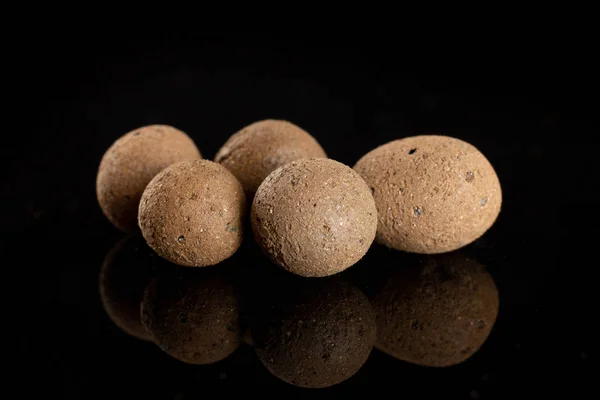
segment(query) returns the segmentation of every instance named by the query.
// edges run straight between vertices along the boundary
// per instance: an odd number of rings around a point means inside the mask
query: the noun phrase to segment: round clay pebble
[[[475,261],[455,253],[441,256],[432,256],[421,266],[405,266],[390,277],[382,290],[372,301],[377,317],[378,340],[375,347],[399,359],[424,366],[440,367],[458,364],[469,358],[483,345],[491,331],[497,317],[499,305],[498,292],[492,278],[483,267]]]
[[[146,290],[142,304],[142,321],[148,333],[156,345],[173,357],[181,361],[192,364],[211,364],[226,358],[237,349],[241,342],[240,311],[239,302],[233,287],[227,278],[212,271],[202,270],[187,270],[187,273],[173,274],[154,279]]]
[[[366,361],[373,347],[377,336],[374,312],[367,298],[360,290],[348,283],[339,281],[305,281],[294,286],[281,288],[280,293],[272,298],[269,306],[261,307],[252,322],[252,336],[255,349],[260,360],[271,373],[283,381],[298,386],[310,388],[323,388],[337,384],[353,376]]]
[[[479,238],[493,225],[500,211],[502,196],[499,180],[491,164],[475,147],[461,140],[444,136],[429,135],[412,137],[394,141],[381,146],[363,156],[354,167],[371,188],[377,206],[379,219],[377,237],[378,242],[395,249],[410,252],[429,254],[448,252],[463,247]]]
[[[113,225],[122,231],[129,232],[137,230],[137,217],[139,201],[146,186],[155,175],[168,166],[176,162],[201,158],[201,154],[192,140],[183,132],[170,126],[162,125],[150,125],[131,131],[115,141],[102,157],[97,176],[96,187],[98,201],[103,212]]]
[[[271,260],[288,271],[304,277],[322,277],[338,273],[353,265],[362,258],[369,248],[375,237],[377,226],[377,212],[371,192],[361,177],[349,167],[331,159],[312,158],[294,161],[279,168],[269,175],[260,186],[253,201],[251,213],[252,230],[258,243]]]
[[[243,239],[243,221],[246,210],[246,199],[242,186],[228,170],[219,164],[206,160],[195,160],[176,163],[161,171],[148,185],[141,198],[139,212],[139,224],[143,235],[147,242],[160,256],[173,263],[184,266],[207,266],[216,264],[226,259],[235,253]]]
[[[140,308],[145,288],[151,280],[159,258],[147,245],[140,234],[127,236],[118,242],[107,255],[101,268],[99,281],[101,301],[106,312],[115,325],[126,333],[143,340],[151,341],[141,321]]]
[[[292,161],[304,158],[317,157],[327,157],[324,151],[317,141],[308,133],[299,127],[287,121],[270,119],[256,122],[245,127],[230,137],[215,156],[215,161],[223,165],[236,176],[248,193],[254,193],[265,178],[273,171],[279,167]]]

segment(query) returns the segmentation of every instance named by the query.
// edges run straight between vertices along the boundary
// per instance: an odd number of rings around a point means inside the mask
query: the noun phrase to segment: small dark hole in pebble
[[[475,177],[472,171],[468,171],[467,173],[466,171],[466,176],[465,180],[468,182],[472,182],[475,178]]]
[[[313,207],[317,207],[317,204],[315,203],[314,202]]]
[[[410,155],[414,154],[415,153],[417,149],[415,148],[411,149],[408,153]]]
[[[479,320],[478,323],[478,328],[481,329],[485,327],[485,322],[483,320]]]
[[[373,195],[375,191],[375,188],[374,187],[370,187],[370,189],[372,193]]]
[[[181,243],[185,242],[184,241],[184,236],[179,236],[178,238],[178,242]]]

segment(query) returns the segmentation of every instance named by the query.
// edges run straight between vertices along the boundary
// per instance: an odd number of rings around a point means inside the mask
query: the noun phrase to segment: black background
[[[416,134],[439,133],[463,139],[478,147],[495,167],[503,188],[503,209],[495,226],[471,247],[495,279],[500,295],[500,314],[490,338],[478,353],[461,366],[444,369],[418,368],[374,351],[364,368],[334,391],[353,385],[388,386],[398,393],[474,398],[498,397],[501,393],[516,396],[529,389],[537,393],[562,388],[579,391],[588,385],[595,356],[591,348],[594,319],[591,272],[594,267],[594,189],[598,181],[593,179],[596,77],[587,57],[578,53],[516,51],[501,53],[459,52],[449,49],[429,53],[427,60],[402,53],[393,41],[388,47],[327,45],[278,39],[269,35],[212,35],[109,40],[86,37],[85,46],[72,37],[42,37],[18,59],[20,94],[15,99],[24,113],[22,127],[8,134],[8,164],[2,184],[3,209],[2,245],[7,252],[7,268],[18,271],[17,281],[4,283],[17,291],[12,297],[17,313],[10,326],[18,327],[20,361],[17,367],[25,389],[77,398],[102,397],[101,393],[127,393],[176,399],[198,397],[207,385],[221,384],[249,389],[260,383],[295,390],[271,376],[245,344],[225,362],[199,368],[174,361],[152,346],[124,335],[106,316],[99,301],[97,278],[103,258],[121,236],[101,214],[95,198],[95,175],[102,154],[116,138],[137,127],[153,123],[171,124],[188,133],[209,160],[231,134],[253,121],[268,118],[287,119],[309,131],[323,146],[329,157],[352,166],[367,151],[390,140]],[[568,61],[563,68],[556,60]]]

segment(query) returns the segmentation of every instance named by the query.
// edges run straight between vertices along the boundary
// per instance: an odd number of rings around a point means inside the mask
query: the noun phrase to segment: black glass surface
[[[578,392],[590,383],[593,362],[593,279],[595,183],[591,175],[594,160],[591,115],[594,108],[584,95],[589,75],[568,72],[550,81],[531,64],[520,69],[489,68],[465,77],[452,69],[428,73],[373,48],[318,48],[257,37],[242,40],[221,38],[119,41],[89,40],[85,46],[43,39],[32,49],[46,67],[33,73],[32,62],[23,67],[32,115],[22,121],[29,129],[12,132],[8,144],[10,166],[2,183],[4,202],[3,245],[8,255],[4,269],[17,271],[17,280],[7,281],[17,313],[9,326],[18,326],[21,386],[66,398],[93,398],[116,394],[147,398],[185,399],[206,396],[205,388],[215,385],[250,390],[273,387],[285,391],[299,391],[302,378],[281,378],[253,343],[253,329],[259,332],[261,346],[301,333],[288,330],[285,322],[296,318],[288,311],[299,307],[309,316],[332,305],[318,303],[338,290],[369,305],[375,319],[370,323],[364,307],[345,319],[345,331],[326,340],[368,340],[372,322],[390,337],[378,338],[363,362],[340,383],[323,390],[340,391],[362,385],[374,391],[386,387],[400,397],[512,398],[528,391],[540,393],[562,388]],[[497,222],[482,238],[446,258],[405,254],[375,244],[359,263],[335,277],[311,281],[282,272],[262,255],[249,232],[241,249],[222,265],[199,271],[169,265],[151,252],[139,236],[125,237],[104,218],[95,198],[95,178],[101,156],[115,139],[134,128],[155,122],[173,125],[188,133],[209,160],[230,135],[249,123],[266,118],[288,119],[310,132],[332,158],[352,166],[366,152],[386,142],[413,134],[442,133],[474,144],[494,165],[503,189],[503,207]],[[225,280],[238,308],[224,326],[240,343],[228,356],[211,364],[195,365],[179,361],[150,341],[137,312],[147,286],[156,280],[176,291],[182,275],[206,290],[207,282]],[[436,291],[474,275],[486,280],[484,292],[497,288],[498,313],[478,310],[460,332],[471,332],[451,356],[439,354],[432,360],[465,358],[451,366],[423,366],[423,349],[414,349],[408,341],[430,333],[428,323],[395,308],[394,292]],[[293,350],[327,363],[336,352],[303,343]],[[491,331],[479,345],[466,343],[488,327]],[[282,364],[282,377],[294,368]],[[312,298],[292,295],[315,292]]]

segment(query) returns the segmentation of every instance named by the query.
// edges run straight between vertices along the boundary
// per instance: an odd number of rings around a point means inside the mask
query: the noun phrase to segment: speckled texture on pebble
[[[206,270],[197,271],[193,275],[187,274],[180,277],[171,276],[154,279],[146,290],[142,304],[142,322],[153,341],[164,351],[178,360],[192,364],[211,364],[226,358],[238,348],[241,342],[241,323],[239,302],[232,285],[225,277],[213,274],[198,274]]]
[[[165,125],[151,125],[136,129],[126,134],[113,143],[104,155],[100,163],[96,183],[97,198],[102,211],[114,226],[123,231],[130,232],[137,230],[137,217],[139,201],[146,186],[156,174],[173,163],[185,160],[200,159],[201,155],[194,143],[185,133],[173,127]]]
[[[377,212],[371,192],[361,177],[349,167],[333,160],[320,158],[311,158],[291,162],[279,168],[269,175],[258,189],[252,205],[251,216],[252,228],[257,241],[265,253],[278,265],[290,272],[306,277],[322,277],[340,272],[354,264],[364,256],[374,239],[377,227]]]
[[[491,331],[497,317],[499,306],[498,292],[492,278],[482,265],[473,260],[456,253],[432,256],[421,266],[404,266],[391,276],[382,290],[372,301],[376,313],[378,334],[377,348],[399,359],[425,366],[443,367],[458,364],[469,358],[483,345]]]
[[[308,133],[299,127],[287,121],[269,119],[250,124],[231,136],[218,152],[215,157],[215,161],[223,165],[237,177],[249,194],[253,194],[262,182],[272,171],[289,162],[303,158],[318,157],[327,157],[324,151],[317,141]]]
[[[183,161],[172,165],[161,172],[149,183],[140,201],[139,222],[142,233],[148,244],[152,248],[162,257],[176,264],[184,266],[205,266],[214,265],[226,259],[235,253],[243,240],[243,223],[247,205],[244,190],[235,177],[225,168],[219,164],[206,160]]]
[[[461,140],[445,136],[426,135],[406,138],[385,144],[368,153],[359,160],[354,168],[365,180],[371,189],[377,206],[379,219],[377,241],[393,249],[425,254],[431,254],[448,252],[465,246],[482,236],[495,222],[500,212],[502,197],[500,182],[492,166],[482,153],[473,146]]]
[[[272,306],[261,307],[252,325],[252,332],[255,349],[260,360],[271,373],[284,381],[297,386],[312,388],[328,387],[339,383],[353,376],[366,361],[376,340],[375,315],[369,301],[363,293],[351,284],[341,281],[326,280],[308,281],[289,290],[281,289],[281,294],[272,298]]]

